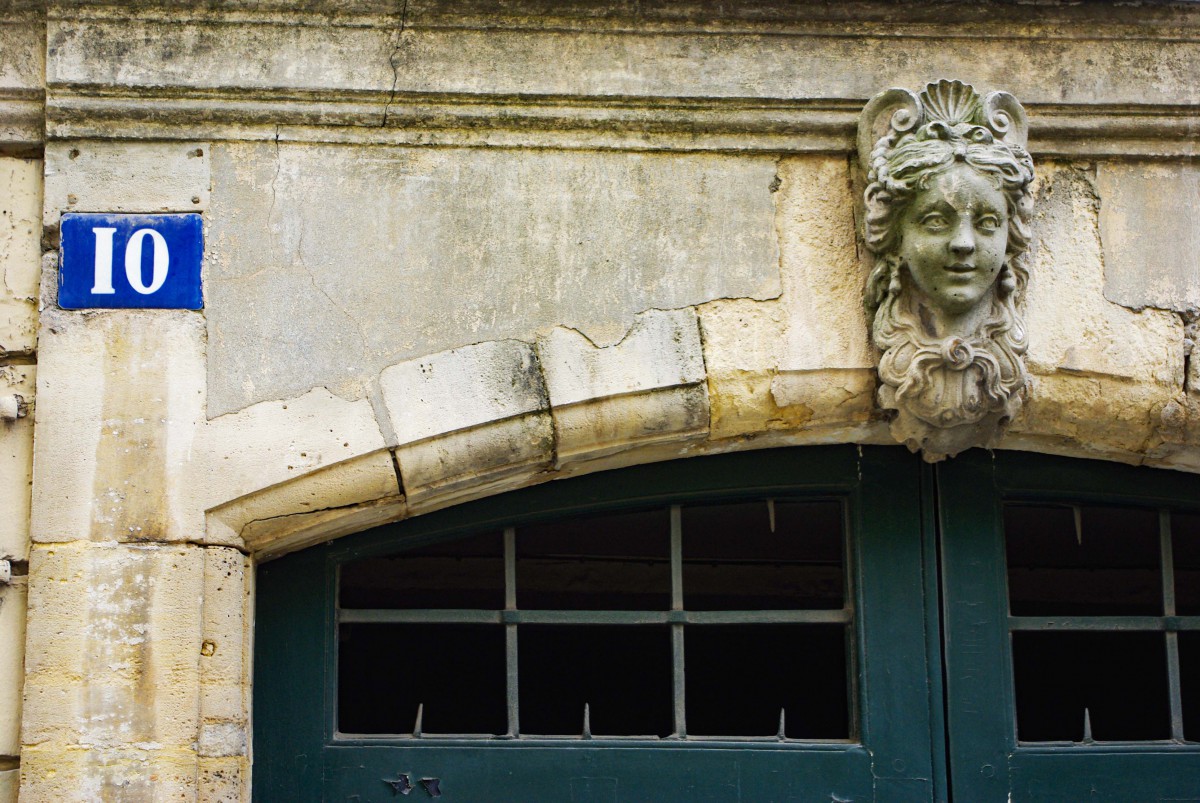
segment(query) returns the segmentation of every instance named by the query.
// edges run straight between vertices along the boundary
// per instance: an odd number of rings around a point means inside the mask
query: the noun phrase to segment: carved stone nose
[[[965,255],[975,252],[975,247],[974,238],[969,230],[964,228],[959,230],[949,244],[950,250],[957,255]]]

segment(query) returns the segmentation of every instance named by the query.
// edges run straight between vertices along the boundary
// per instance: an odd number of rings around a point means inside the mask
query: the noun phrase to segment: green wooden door
[[[928,629],[931,543],[923,538],[921,471],[912,456],[900,450],[843,447],[753,452],[646,466],[557,482],[353,536],[264,564],[257,574],[254,794],[258,801],[440,799],[448,801],[926,801],[932,799],[944,774],[931,745],[941,741],[936,631]],[[616,510],[665,511],[673,541],[688,550],[689,514],[742,500],[775,514],[837,505],[845,533],[845,594],[840,609],[741,609],[688,602],[690,565],[672,551],[672,605],[637,611],[525,610],[518,587],[501,610],[392,610],[349,608],[338,602],[339,570],[384,559],[404,572],[404,548],[491,530],[503,532],[509,586],[514,542],[540,523]],[[372,648],[376,664],[404,685],[408,666],[432,651],[442,656],[455,650],[452,630],[405,630],[414,620],[488,629],[508,680],[510,716],[485,737],[430,735],[430,716],[402,734],[346,734],[375,713],[357,697],[355,716],[337,710],[349,692],[339,686],[339,645],[347,669],[346,627],[397,626],[395,647]],[[628,626],[613,648],[640,637],[636,625],[660,629],[665,662],[653,664],[647,648],[645,673],[658,675],[674,709],[674,722],[655,738],[605,737],[594,699],[590,731],[552,739],[527,734],[531,714],[521,706],[538,688],[522,685],[532,668],[521,648],[563,623],[597,629]],[[741,699],[758,684],[788,687],[774,653],[792,652],[777,628],[845,631],[841,661],[846,731],[831,738],[805,736],[806,705],[791,705],[776,735],[696,736],[703,714],[723,711],[720,698]],[[735,667],[726,686],[699,690],[691,681],[714,662]],[[504,689],[505,677],[491,678],[481,657],[478,682]],[[757,636],[771,632],[772,650],[756,652]],[[456,673],[470,656],[438,667]],[[801,653],[795,683],[808,676]],[[610,671],[628,671],[632,659]]]
[[[1195,476],[1084,461],[975,451],[938,468],[950,768],[954,800],[973,801],[1200,801],[1200,615],[1200,515],[1200,484]]]
[[[258,571],[254,695],[254,797],[259,801],[438,799],[450,801],[1083,801],[1200,801],[1200,480],[1184,474],[1014,453],[974,451],[932,468],[901,449],[831,447],[752,452],[645,466],[556,482],[352,536],[265,564]],[[600,513],[616,523],[638,517],[662,523],[663,559],[658,567],[667,601],[599,610],[522,598],[521,545],[556,522],[582,522]],[[723,548],[750,538],[737,522],[709,528],[708,558],[687,553],[696,523],[716,510],[770,510],[771,531],[805,533],[804,512],[839,510],[845,542],[838,604],[694,604],[697,582],[746,567],[716,559]],[[527,650],[557,628],[582,628],[611,647],[586,653],[603,673],[633,673],[638,704],[666,706],[662,728],[654,736],[605,735],[604,702],[571,714],[579,729],[551,737],[526,706],[552,678]],[[377,578],[425,566],[412,556],[494,533],[495,602],[410,605],[348,599],[345,588],[360,569]],[[497,718],[484,735],[437,728],[431,715],[391,729],[366,725],[432,652],[434,673],[472,674],[459,695],[470,702],[476,686],[490,688]],[[788,694],[789,671],[799,687],[813,681],[787,632],[805,632],[846,633],[842,691],[845,733],[812,735],[804,727],[821,700]],[[729,708],[757,686],[773,687],[790,700],[777,734],[705,736],[704,714]],[[395,628],[365,652],[349,650],[347,636],[369,628]],[[459,638],[466,632],[483,633],[497,659],[490,664]],[[693,686],[697,668],[707,671],[709,686]]]

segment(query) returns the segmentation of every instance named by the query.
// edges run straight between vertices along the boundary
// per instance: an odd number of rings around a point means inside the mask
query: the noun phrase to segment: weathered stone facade
[[[887,86],[918,87],[943,76],[1014,93],[1030,111],[1029,149],[1038,165],[1027,305],[1029,396],[999,446],[1200,472],[1200,359],[1191,357],[1200,300],[1200,145],[1200,9],[1191,4],[827,4],[545,3],[223,0],[219,2],[16,1],[0,7],[0,401],[12,400],[0,428],[0,554],[12,576],[0,581],[0,800],[23,800],[247,800],[252,776],[247,735],[254,565],[323,540],[507,490],[610,467],[772,445],[895,443],[876,400],[878,358],[861,298],[872,261],[857,234],[864,180],[853,149],[856,120],[866,100]],[[204,311],[66,311],[56,307],[58,224],[63,212],[201,212],[206,235]]]

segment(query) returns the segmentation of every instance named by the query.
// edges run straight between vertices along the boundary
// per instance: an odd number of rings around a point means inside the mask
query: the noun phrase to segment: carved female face
[[[974,308],[985,296],[996,280],[1005,259],[1008,236],[1008,213],[1004,195],[989,178],[965,163],[957,164],[930,179],[927,187],[917,192],[900,220],[901,234],[899,256],[908,266],[915,284],[934,306],[947,315],[960,315]]]

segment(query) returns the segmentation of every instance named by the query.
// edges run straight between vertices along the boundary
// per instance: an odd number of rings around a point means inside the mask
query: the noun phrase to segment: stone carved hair
[[[876,259],[865,290],[865,303],[873,316],[872,337],[880,352],[878,401],[883,409],[895,411],[892,434],[931,462],[998,439],[1022,404],[1027,378],[1023,362],[1027,339],[1020,311],[1028,276],[1024,259],[1031,237],[1033,163],[1024,146],[1027,129],[1023,107],[1008,93],[993,93],[984,99],[959,81],[931,84],[918,96],[905,90],[890,90],[874,98],[864,111],[859,130],[860,157],[867,169],[864,240]],[[981,298],[966,330],[942,325],[939,307],[923,296],[901,254],[904,214],[919,192],[928,188],[931,180],[962,163],[987,179],[1004,197],[1007,214],[1007,241],[1003,262],[992,288]]]

